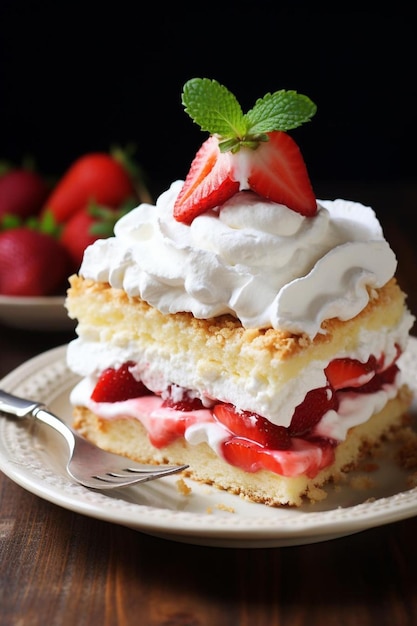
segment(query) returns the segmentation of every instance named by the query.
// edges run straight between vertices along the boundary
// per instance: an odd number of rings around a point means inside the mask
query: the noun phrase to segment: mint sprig
[[[182,96],[182,100],[185,110],[195,123],[199,125],[201,129],[219,137],[219,147],[222,152],[230,151],[237,152],[241,146],[256,148],[261,141],[268,141],[267,133],[274,131],[287,131],[293,129],[310,120],[316,112],[317,107],[308,97],[291,90],[280,90],[273,93],[267,93],[264,97],[257,100],[254,107],[245,114],[235,96],[224,86],[215,80],[204,78],[193,78],[184,84]]]

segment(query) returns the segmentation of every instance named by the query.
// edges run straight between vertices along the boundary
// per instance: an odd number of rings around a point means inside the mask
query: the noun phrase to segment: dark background
[[[305,157],[314,186],[326,181],[380,181],[384,184],[416,179],[416,22],[410,13],[392,7],[388,10],[343,10],[323,11],[312,8],[288,8],[288,3],[257,1],[194,3],[146,3],[118,1],[111,3],[0,0],[0,158],[19,162],[28,154],[35,158],[39,171],[57,177],[78,156],[90,150],[107,150],[113,145],[136,144],[138,160],[146,171],[152,191],[160,192],[173,180],[185,176],[192,158],[205,136],[183,110],[180,99],[183,83],[194,76],[215,78],[235,93],[245,112],[268,91],[294,89],[309,96],[319,107],[313,121],[292,132]]]

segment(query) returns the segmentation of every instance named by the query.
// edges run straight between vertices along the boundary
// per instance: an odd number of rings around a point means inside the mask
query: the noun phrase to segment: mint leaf
[[[246,122],[241,107],[234,95],[225,87],[215,80],[195,78],[190,80],[184,85],[182,97],[182,102],[186,111],[194,121],[200,126],[203,131],[207,131],[211,134],[216,134],[223,138],[242,137],[246,132]]]
[[[183,87],[182,102],[186,111],[193,120],[201,129],[219,137],[220,141],[219,146],[222,152],[230,150],[235,153],[242,145],[255,148],[258,143],[267,139],[266,134],[273,131],[286,131],[296,128],[313,117],[317,109],[316,105],[306,96],[291,90],[281,90],[267,94],[262,98],[257,100],[253,108],[244,114],[236,98],[227,88],[216,81],[204,78],[195,78],[188,81]]]
[[[258,99],[254,107],[245,115],[248,125],[248,131],[251,135],[256,134],[274,131],[285,131],[296,128],[305,122],[309,121],[316,112],[317,107],[308,97],[293,91],[280,90],[272,94],[268,93],[262,99]]]

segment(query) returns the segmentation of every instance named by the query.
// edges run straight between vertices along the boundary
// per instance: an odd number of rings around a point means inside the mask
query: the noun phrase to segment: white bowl
[[[70,331],[75,329],[75,321],[69,318],[64,305],[65,297],[61,296],[29,297],[31,296],[12,296],[0,295],[0,323],[13,327],[22,329],[48,331],[54,332],[65,331]]]

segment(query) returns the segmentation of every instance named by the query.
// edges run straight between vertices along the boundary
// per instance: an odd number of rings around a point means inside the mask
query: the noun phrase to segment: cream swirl
[[[359,203],[341,200],[319,202],[316,217],[304,217],[282,205],[264,200],[251,191],[240,191],[215,211],[207,212],[195,218],[190,226],[177,222],[173,216],[173,205],[184,181],[177,181],[157,199],[156,206],[141,204],[118,221],[114,230],[114,237],[97,241],[86,249],[80,271],[82,276],[111,284],[133,296],[137,295],[165,314],[189,311],[197,318],[208,318],[228,313],[237,317],[245,328],[280,328],[314,337],[320,331],[323,320],[334,317],[345,320],[355,317],[368,303],[370,289],[383,286],[395,273],[397,262],[373,210]]]

